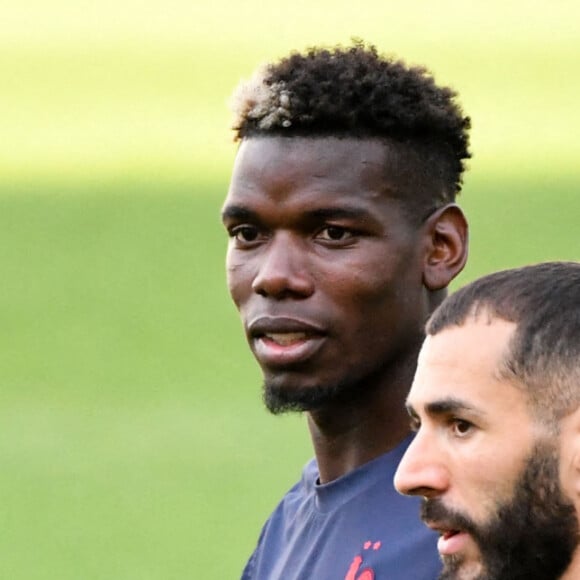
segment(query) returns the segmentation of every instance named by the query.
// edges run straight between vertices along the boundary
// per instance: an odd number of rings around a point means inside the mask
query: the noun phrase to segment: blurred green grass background
[[[261,409],[259,373],[247,350],[236,314],[225,291],[223,260],[226,240],[218,218],[235,150],[228,128],[227,100],[234,86],[262,62],[311,44],[347,43],[353,35],[433,70],[439,82],[454,85],[473,120],[473,157],[461,200],[471,222],[471,258],[455,286],[494,269],[549,259],[580,259],[578,225],[580,216],[579,111],[580,9],[572,1],[503,3],[496,0],[475,5],[457,1],[361,2],[346,6],[331,2],[213,3],[116,1],[27,0],[4,8],[0,32],[0,67],[4,79],[0,105],[0,269],[2,275],[0,321],[0,578],[19,580],[237,578],[270,509],[295,479],[312,452],[302,417],[271,418]]]

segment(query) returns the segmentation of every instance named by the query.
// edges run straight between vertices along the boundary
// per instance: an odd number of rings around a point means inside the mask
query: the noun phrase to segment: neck
[[[402,365],[397,369],[392,369],[388,382],[375,389],[368,389],[369,395],[356,401],[347,403],[338,403],[308,413],[308,422],[319,469],[321,483],[328,483],[391,450],[397,446],[409,433],[409,419],[404,405],[415,368],[414,356],[413,363]]]

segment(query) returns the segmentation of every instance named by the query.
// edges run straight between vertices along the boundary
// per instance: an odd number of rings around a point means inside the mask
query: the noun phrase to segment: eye
[[[329,226],[322,229],[319,233],[317,237],[324,240],[331,241],[343,241],[348,239],[352,237],[353,233],[349,230],[343,227],[339,226]]]
[[[465,437],[470,434],[474,427],[472,423],[466,420],[458,418],[453,418],[451,421],[451,427],[454,435],[461,438]]]
[[[241,243],[248,243],[255,242],[258,238],[259,234],[259,230],[254,226],[245,225],[241,225],[233,228],[229,231],[229,235],[237,241]]]

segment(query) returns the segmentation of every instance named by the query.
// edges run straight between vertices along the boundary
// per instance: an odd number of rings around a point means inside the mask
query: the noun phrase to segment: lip
[[[295,318],[287,317],[262,316],[251,321],[248,325],[248,332],[251,338],[262,336],[268,333],[286,333],[302,332],[313,335],[323,335],[324,331],[320,326],[310,322]]]
[[[270,367],[280,367],[303,363],[313,356],[322,346],[327,335],[320,326],[300,319],[285,317],[274,317],[264,316],[251,321],[247,328],[248,336],[257,359],[262,365]]]
[[[470,537],[470,534],[464,530],[459,529],[439,522],[425,522],[428,527],[440,534],[437,544],[438,551],[441,556],[451,556],[465,549]]]
[[[450,556],[464,550],[465,549],[470,537],[467,532],[459,530],[454,530],[452,534],[450,530],[440,536],[436,545],[441,556]]]

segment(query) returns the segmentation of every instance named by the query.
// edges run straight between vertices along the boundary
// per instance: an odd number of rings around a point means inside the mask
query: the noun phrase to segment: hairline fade
[[[469,150],[470,118],[464,116],[453,89],[436,85],[433,77],[425,67],[407,65],[402,60],[379,54],[376,47],[355,40],[350,47],[336,46],[332,48],[312,47],[302,53],[294,52],[277,62],[259,67],[252,78],[241,83],[232,95],[231,104],[234,115],[233,130],[237,141],[254,137],[330,137],[364,139],[378,139],[399,145],[402,152],[398,165],[408,177],[401,195],[417,214],[453,202],[461,189],[466,160],[471,157]]]

